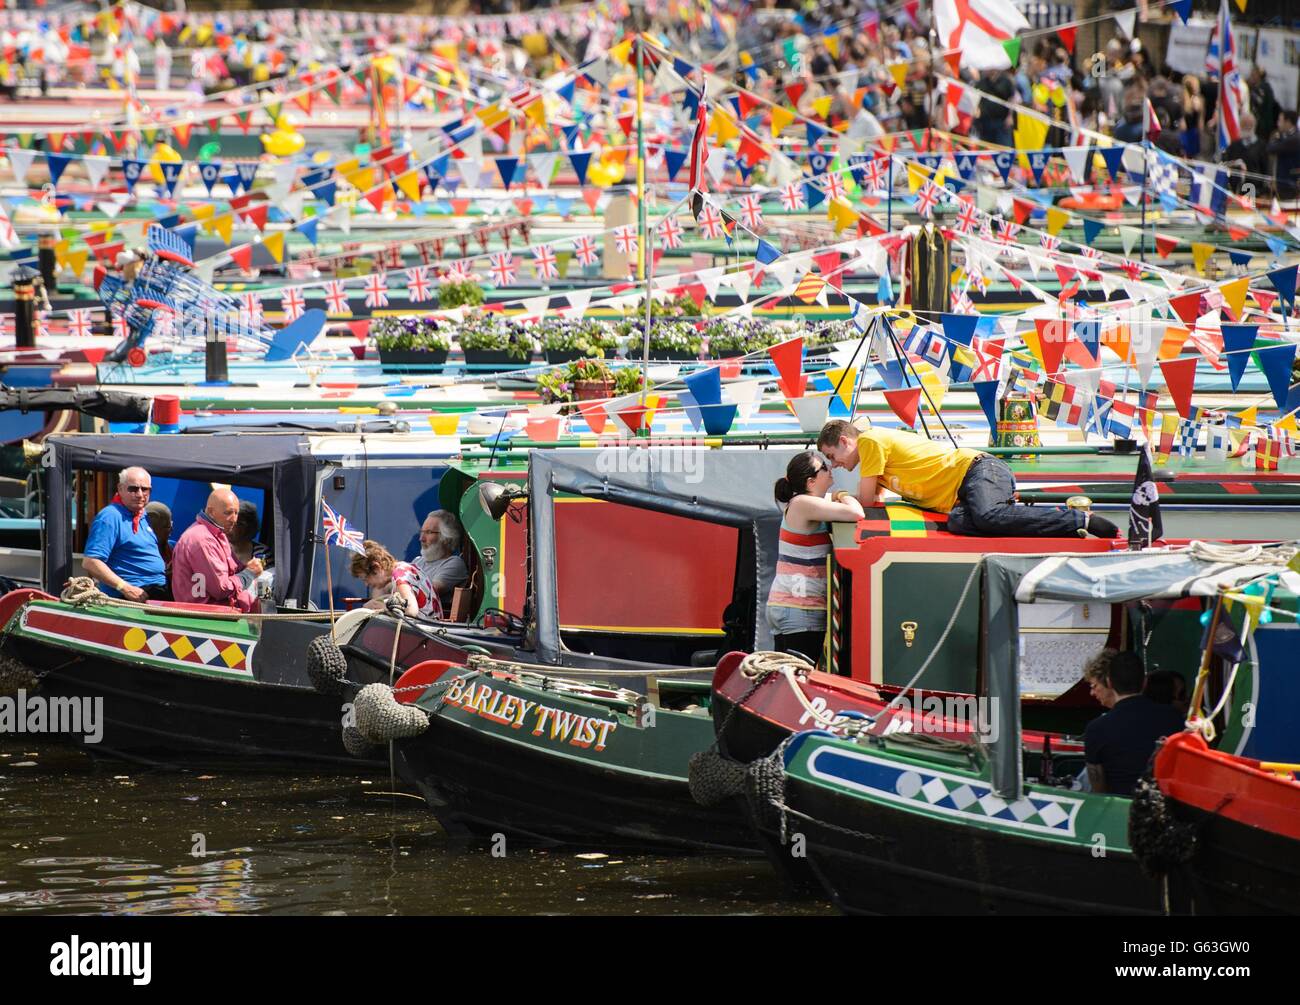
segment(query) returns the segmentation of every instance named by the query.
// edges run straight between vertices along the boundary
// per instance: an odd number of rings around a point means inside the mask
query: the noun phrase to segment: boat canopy
[[[1004,727],[991,752],[992,781],[1000,796],[1018,798],[1022,788],[1019,658],[1020,640],[1018,604],[1035,602],[1118,603],[1140,600],[1216,596],[1219,591],[1240,588],[1265,576],[1276,575],[1278,588],[1269,603],[1295,610],[1300,575],[1285,564],[1295,552],[1294,545],[1279,544],[1266,546],[1217,546],[1080,555],[987,555],[982,561],[982,598],[980,654],[984,690],[989,699],[997,702]]]
[[[684,446],[624,446],[601,449],[558,449],[529,452],[529,511],[532,536],[534,609],[537,622],[536,651],[542,662],[559,665],[564,657],[560,638],[556,565],[554,493],[564,492],[748,530],[754,536],[757,592],[754,648],[769,649],[773,642],[765,614],[766,589],[774,577],[781,512],[772,499],[773,485],[797,450],[717,450]]]
[[[21,412],[74,410],[92,417],[112,422],[143,422],[148,420],[152,402],[150,397],[119,391],[97,389],[87,390],[72,388],[32,388],[0,386],[0,411],[12,410]]]
[[[1281,585],[1293,593],[1300,593],[1300,573],[1286,569],[1285,561],[1295,546],[1280,545],[1260,549],[1260,561],[1242,561],[1250,552],[1231,546],[1215,546],[1212,551],[1193,548],[1164,551],[1124,552],[1093,555],[1060,555],[1040,560],[1019,582],[1015,599],[1022,604],[1043,600],[1087,602],[1093,600],[1116,603],[1142,599],[1171,599],[1214,596],[1220,591],[1235,588],[1267,574],[1279,572]],[[1280,561],[1268,562],[1269,556],[1279,557]]]
[[[267,490],[273,513],[274,553],[276,557],[275,601],[282,605],[288,597],[302,605],[306,603],[316,506],[316,461],[310,453],[308,437],[300,433],[228,434],[214,433],[207,436],[198,450],[193,437],[135,434],[71,434],[51,436],[45,442],[53,452],[42,459],[46,496],[45,544],[42,561],[43,581],[55,591],[72,576],[72,509],[74,496],[70,474],[77,469],[116,472],[130,466],[143,466],[152,476],[243,485]]]

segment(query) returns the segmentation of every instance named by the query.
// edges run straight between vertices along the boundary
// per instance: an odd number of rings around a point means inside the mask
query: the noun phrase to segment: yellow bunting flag
[[[1258,406],[1251,406],[1237,414],[1243,428],[1253,427],[1257,425]]]
[[[75,251],[69,251],[62,259],[64,265],[71,275],[79,277],[84,270],[88,259],[89,253],[88,249],[82,249]]]
[[[829,115],[833,96],[827,95],[815,99],[812,103],[813,108],[817,115],[825,120]]]
[[[807,304],[814,302],[825,283],[821,278],[810,272],[800,280],[795,289],[795,296]]]
[[[1070,214],[1066,211],[1053,206],[1046,209],[1046,230],[1051,236],[1056,236],[1068,222]]]
[[[354,187],[363,192],[371,189],[375,184],[375,169],[371,167],[366,167],[354,171],[345,176],[347,181]]]
[[[1197,272],[1204,276],[1206,267],[1214,251],[1214,245],[1202,242],[1192,242],[1191,247],[1194,264]]]
[[[283,231],[277,231],[264,236],[263,245],[267,251],[274,259],[278,263],[283,262],[284,258],[285,236]]]
[[[908,182],[909,194],[915,194],[924,185],[928,178],[930,172],[921,165],[914,162],[908,161],[907,166]]]
[[[1220,289],[1225,301],[1235,316],[1240,317],[1244,308],[1245,302],[1249,287],[1249,276],[1243,277],[1221,285]]]
[[[840,40],[838,34],[828,35],[824,36],[824,43],[833,60],[838,60],[840,48]]]
[[[212,224],[216,232],[227,246],[231,243],[233,231],[233,214],[225,214],[212,220]]]
[[[782,131],[794,121],[795,114],[781,106],[773,106],[771,114],[771,124],[772,134],[774,138],[779,137]]]
[[[930,363],[922,362],[914,365],[925,392],[922,397],[933,414],[938,414],[941,409],[947,386],[942,377]]]
[[[828,205],[828,219],[832,220],[837,233],[852,225],[856,225],[859,217],[857,212],[842,198],[837,198]]]
[[[524,107],[524,112],[527,118],[536,126],[541,129],[545,129],[547,125],[547,121],[544,104],[543,100],[539,97]]]
[[[1292,412],[1274,423],[1274,428],[1284,430],[1295,436],[1300,434],[1300,429],[1297,428],[1297,420],[1296,413]]]
[[[740,129],[731,116],[723,111],[719,110],[712,117],[712,131],[721,144],[740,136]]]
[[[893,79],[897,87],[901,89],[905,86],[909,70],[909,63],[905,62],[887,64],[887,68]]]
[[[852,399],[856,381],[856,375],[857,371],[855,367],[850,367],[843,369],[831,369],[826,371],[826,375],[834,389],[838,385],[838,396],[847,408],[852,408]]]
[[[630,53],[633,40],[630,36],[608,50],[608,55],[617,62],[623,65],[627,65],[630,57]]]
[[[1043,150],[1049,126],[1046,121],[1035,116],[1030,115],[1022,111],[1017,111],[1017,122],[1014,132],[1015,147],[1019,150]],[[1028,159],[1025,154],[1021,153],[1020,160],[1022,168],[1029,169]]]
[[[1156,461],[1158,465],[1167,462],[1170,456],[1170,449],[1175,440],[1180,419],[1177,413],[1161,412],[1161,434],[1158,439]]]
[[[412,170],[397,176],[393,182],[411,202],[418,202],[420,198],[420,172]]]

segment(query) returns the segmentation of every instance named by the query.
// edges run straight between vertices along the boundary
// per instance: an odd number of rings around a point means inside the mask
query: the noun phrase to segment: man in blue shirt
[[[119,474],[118,492],[111,503],[97,514],[91,526],[84,551],[83,569],[95,580],[105,594],[138,602],[154,599],[170,599],[163,557],[155,534],[145,513],[151,492],[151,476],[142,467],[129,467]]]
[[[1183,728],[1183,717],[1172,706],[1159,704],[1142,694],[1145,673],[1140,658],[1132,652],[1119,652],[1113,658],[1106,673],[1106,681],[1115,697],[1108,712],[1089,723],[1084,732],[1085,760],[1091,791],[1130,796],[1139,777],[1145,770],[1158,740],[1178,732]]]

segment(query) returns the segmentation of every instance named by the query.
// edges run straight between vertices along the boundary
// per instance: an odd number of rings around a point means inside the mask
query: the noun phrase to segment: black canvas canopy
[[[0,385],[0,410],[14,410],[22,412],[75,410],[84,414],[112,422],[145,422],[150,414],[151,398],[119,391],[48,387],[36,388],[13,388]]]
[[[531,451],[529,462],[529,507],[534,556],[534,605],[537,621],[536,653],[543,663],[562,664],[556,571],[554,492],[564,492],[734,527],[753,534],[758,597],[754,634],[756,649],[771,649],[772,639],[766,618],[765,599],[774,576],[781,513],[773,500],[773,485],[797,450],[715,450],[692,447],[620,447]],[[593,575],[597,575],[600,556],[593,555]],[[611,540],[610,549],[620,545]]]
[[[266,490],[273,517],[274,549],[278,569],[275,581],[276,603],[291,599],[306,605],[315,509],[315,465],[306,436],[299,433],[244,433],[236,435],[213,433],[200,440],[192,437],[136,434],[72,434],[52,436],[45,441],[54,452],[43,460],[46,497],[45,542],[42,579],[55,593],[72,574],[71,510],[73,499],[70,474],[76,469],[115,472],[131,466],[142,466],[154,476],[242,485]]]

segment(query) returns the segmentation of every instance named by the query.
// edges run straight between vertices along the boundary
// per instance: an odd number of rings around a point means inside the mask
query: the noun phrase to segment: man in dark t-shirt
[[[1158,740],[1182,730],[1182,717],[1170,705],[1162,705],[1141,694],[1145,675],[1140,659],[1132,652],[1120,652],[1112,659],[1108,672],[1109,685],[1116,692],[1116,700],[1110,711],[1089,723],[1084,733],[1085,761],[1092,792],[1130,796],[1137,780],[1144,772]]]

